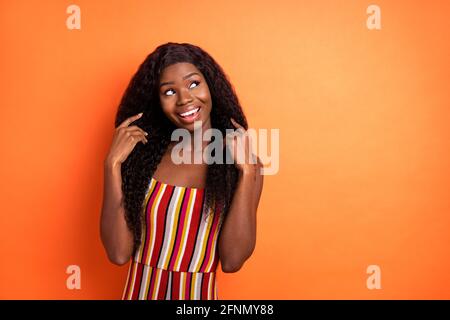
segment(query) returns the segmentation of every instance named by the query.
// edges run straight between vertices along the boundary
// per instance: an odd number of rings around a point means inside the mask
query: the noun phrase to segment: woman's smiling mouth
[[[177,113],[177,114],[183,122],[187,123],[191,123],[195,121],[198,117],[199,116],[201,107],[199,106],[192,109],[182,113]]]

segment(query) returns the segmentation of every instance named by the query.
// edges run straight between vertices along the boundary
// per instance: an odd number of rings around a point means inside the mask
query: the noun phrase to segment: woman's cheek
[[[173,112],[172,113],[172,108],[169,107],[163,104],[162,106],[162,110],[163,112],[166,116],[170,116]]]
[[[175,116],[171,109],[165,108],[163,106],[162,110],[166,118],[168,118],[173,124],[174,122],[175,120],[176,122],[176,114]]]
[[[202,101],[209,102],[211,101],[211,97],[209,92],[206,88],[206,90],[202,91],[200,95],[200,98]]]
[[[208,91],[204,91],[206,92],[203,92],[197,96],[197,99],[201,101],[204,106],[208,109],[208,112],[212,111],[211,110],[212,100],[210,95]]]

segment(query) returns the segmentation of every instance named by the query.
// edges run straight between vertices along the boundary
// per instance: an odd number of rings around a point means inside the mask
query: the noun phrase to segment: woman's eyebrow
[[[183,81],[184,80],[195,74],[199,75],[199,73],[195,72],[191,72],[193,73],[190,73],[183,77]],[[159,87],[161,87],[168,84],[174,84],[174,82],[172,81],[168,82],[165,82],[161,83]]]

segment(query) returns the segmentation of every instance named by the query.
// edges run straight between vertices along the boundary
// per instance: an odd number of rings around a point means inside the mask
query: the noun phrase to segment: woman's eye
[[[165,91],[166,96],[167,94],[166,93],[170,91],[174,91],[172,89],[168,89],[170,90]]]
[[[191,84],[191,88],[193,83],[194,84],[195,83],[196,84],[195,88],[196,87],[201,83],[198,81],[193,81]],[[163,93],[167,95],[167,92],[172,91],[174,90],[170,89],[168,90],[167,90]]]
[[[196,86],[198,86],[199,82],[200,81],[194,81],[191,83],[196,83]]]

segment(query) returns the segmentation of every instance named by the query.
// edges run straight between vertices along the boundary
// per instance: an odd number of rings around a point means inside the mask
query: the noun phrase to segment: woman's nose
[[[192,97],[190,92],[188,91],[190,90],[182,90],[181,92],[180,90],[179,98],[177,102],[178,105],[183,105],[192,101]]]

